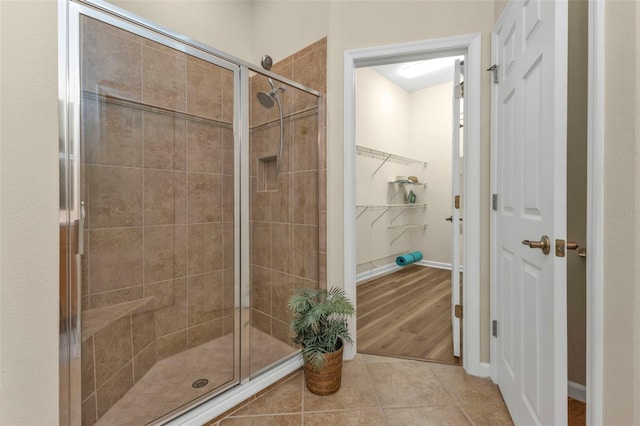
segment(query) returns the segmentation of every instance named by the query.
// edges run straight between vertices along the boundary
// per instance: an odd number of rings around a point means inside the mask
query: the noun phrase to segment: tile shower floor
[[[233,350],[228,349],[234,347],[231,335],[227,335],[157,362],[105,415],[100,418],[96,425],[138,426],[146,424],[209,392],[233,378]],[[292,353],[293,348],[252,327],[250,340],[252,349],[251,371],[256,372]],[[191,383],[201,378],[209,379],[209,383],[202,388],[193,388]]]
[[[483,379],[467,375],[460,366],[456,366],[358,354],[353,361],[345,362],[343,369],[342,387],[336,394],[323,397],[312,394],[305,388],[302,372],[298,373],[218,422],[212,422],[207,426],[298,425],[329,425],[333,426],[350,425],[468,425],[509,425],[513,424],[497,387],[488,379]]]

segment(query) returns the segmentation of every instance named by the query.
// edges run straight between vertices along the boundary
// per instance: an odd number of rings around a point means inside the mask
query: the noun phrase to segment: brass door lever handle
[[[542,249],[543,253],[546,255],[550,252],[550,248],[551,246],[549,237],[545,235],[543,235],[540,241],[536,241],[524,240],[522,242],[523,245],[527,245],[530,248],[537,248]]]

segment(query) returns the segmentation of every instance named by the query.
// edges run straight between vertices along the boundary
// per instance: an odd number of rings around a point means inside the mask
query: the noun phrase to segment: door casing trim
[[[356,298],[355,163],[355,68],[435,57],[450,53],[465,53],[465,96],[466,100],[464,156],[464,184],[466,200],[463,206],[463,226],[465,262],[465,282],[463,288],[463,327],[462,340],[464,349],[463,366],[467,373],[478,376],[486,376],[487,370],[481,366],[480,353],[480,342],[481,328],[490,326],[480,322],[480,220],[481,128],[480,124],[481,104],[480,100],[481,70],[481,33],[476,33],[451,37],[344,51],[344,179],[345,183],[344,192],[344,287],[348,297],[355,303]],[[345,359],[354,358],[357,348],[356,319],[350,319],[349,327],[356,343],[345,348]]]

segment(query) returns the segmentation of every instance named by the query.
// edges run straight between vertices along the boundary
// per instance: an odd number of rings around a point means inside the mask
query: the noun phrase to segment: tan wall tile
[[[186,170],[186,120],[166,113],[156,113],[148,111],[144,113],[143,123],[144,133],[144,167],[156,169],[177,170]]]
[[[135,313],[131,314],[132,330],[132,335],[133,355],[135,356],[154,341],[156,337],[155,330],[155,312],[153,309],[145,312]]]
[[[91,294],[90,303],[90,309],[96,309],[131,301],[142,298],[143,292],[143,288],[140,284],[136,286],[112,291],[100,293]]]
[[[194,121],[188,121],[187,126],[187,170],[191,172],[213,173],[222,174],[223,170],[223,128],[213,124]]]
[[[187,63],[187,111],[192,114],[199,116],[218,120],[222,120],[222,75],[220,67],[190,56],[188,56]]]
[[[234,176],[230,175],[224,175],[223,178],[222,192],[223,206],[223,222],[232,222],[236,219],[234,217],[235,211],[234,212],[235,203]]]
[[[311,51],[307,54],[298,57],[294,60],[293,71],[294,80],[306,86],[314,89],[322,93],[326,93],[326,87],[327,77],[326,68],[327,58],[326,49],[319,48]]]
[[[133,385],[133,378],[132,363],[130,360],[124,367],[113,376],[102,386],[97,391],[97,406],[98,418],[103,416]]]
[[[99,331],[94,335],[95,354],[96,387],[99,388],[120,370],[123,366],[131,361],[132,351],[131,317],[127,315]]]
[[[193,326],[222,317],[222,306],[223,270],[196,276],[188,277],[188,298],[189,302],[188,309],[188,318],[189,326]]]
[[[283,222],[285,223],[292,222],[294,217],[294,173],[283,173],[278,174],[277,178],[278,190],[271,193],[271,219],[275,222]]]
[[[251,268],[251,307],[267,314],[271,314],[271,289],[272,285],[271,278],[271,269],[252,265]]]
[[[83,401],[95,392],[94,365],[94,353],[93,336],[90,337],[82,341],[81,350],[81,397]]]
[[[271,224],[267,222],[262,222],[252,221],[251,224],[251,257],[250,264],[266,267],[271,267],[271,256],[272,252],[271,241]]]
[[[160,283],[148,286],[148,290],[147,295],[157,296],[160,305],[156,305],[155,317],[157,337],[165,336],[187,328],[188,324],[187,318],[188,312],[188,301],[187,278],[182,278],[166,283]]]
[[[90,281],[90,289],[94,294],[133,286],[142,284],[142,228],[129,228],[127,229],[110,229],[90,231],[91,244],[89,269]]]
[[[187,254],[187,245],[186,226],[169,226],[160,226],[146,227],[144,231],[144,260],[145,282],[153,282],[169,280],[186,274]]]
[[[86,151],[86,162],[92,164],[138,167],[142,167],[142,112],[136,109],[87,98],[82,100],[82,130],[84,147]]]
[[[223,273],[223,315],[230,316],[234,316],[235,304],[235,277],[233,268],[226,268]]]
[[[186,173],[178,172],[154,170],[144,170],[144,217],[146,226],[153,225],[161,225],[181,223],[185,223],[186,219]]]
[[[86,206],[87,218],[91,229],[132,226],[138,226],[142,224],[143,195],[142,190],[142,171],[138,169],[106,166],[91,166],[87,166],[89,192],[90,196]]]
[[[192,348],[210,341],[222,336],[222,327],[223,323],[222,318],[206,322],[193,327],[189,328],[188,333],[188,347]]]
[[[235,159],[234,155],[235,143],[233,130],[224,128],[222,129],[223,149],[223,173],[226,175],[233,175],[235,168]]]
[[[188,223],[221,222],[223,218],[223,199],[222,195],[223,189],[223,175],[195,173],[187,173],[188,208]]]
[[[157,358],[160,360],[183,351],[187,350],[187,330],[183,330],[178,332],[160,337],[156,340],[157,354]]]
[[[234,74],[231,70],[222,69],[222,120],[227,123],[232,123],[234,116]]]
[[[97,415],[96,398],[95,394],[91,394],[87,399],[83,401],[81,410],[82,410],[81,418],[82,426],[91,426],[96,423],[97,419]]]
[[[298,172],[294,174],[294,220],[296,224],[301,224],[318,225],[318,172],[315,170],[306,172]]]
[[[186,55],[176,51],[169,53],[165,46],[160,51],[157,43],[154,47],[144,46],[142,54],[143,74],[143,99],[145,103],[173,110],[182,111],[186,111]]]
[[[285,223],[272,223],[272,233],[271,237],[272,241],[272,249],[277,255],[273,256],[271,265],[274,270],[290,274],[293,272],[293,258],[294,236],[294,225]]]
[[[250,191],[251,189],[250,210],[250,219],[254,221],[267,221],[271,220],[271,211],[270,207],[271,201],[271,193],[263,190],[258,190],[258,185],[263,185],[262,178],[250,178],[251,184]]]
[[[223,225],[220,223],[212,223],[208,224],[199,224],[189,225],[188,256],[188,271],[189,275],[199,274],[223,269],[222,244],[222,239],[223,235],[222,231]]]
[[[157,354],[155,341],[154,341],[137,355],[133,360],[133,368],[134,382],[138,382],[153,366],[157,360]]]
[[[271,317],[260,312],[254,309],[251,309],[251,326],[267,334],[271,334]]]
[[[314,280],[318,280],[318,226],[295,225],[294,232],[294,275]]]
[[[288,300],[294,293],[294,285],[295,281],[293,276],[289,274],[286,274],[274,271],[272,277],[272,316],[282,321],[287,322],[292,318],[292,314],[288,307]]]
[[[125,36],[126,32],[117,30],[104,24],[96,24],[95,21],[87,25],[83,47],[82,82],[84,90],[138,101],[142,99],[142,82],[140,41]]]
[[[317,156],[318,152],[318,137],[317,139],[318,126],[316,117],[305,117],[295,121],[294,126],[295,126],[294,141],[294,171],[318,170],[318,160]]]

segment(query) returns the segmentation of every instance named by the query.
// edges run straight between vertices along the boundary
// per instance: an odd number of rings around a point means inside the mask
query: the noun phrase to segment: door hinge
[[[454,306],[454,316],[459,319],[462,318],[462,313],[463,313],[462,309],[462,305],[458,304]]]
[[[492,335],[493,337],[497,337],[497,333],[498,325],[497,320],[492,320]]]
[[[499,83],[498,76],[498,71],[499,67],[496,63],[489,68],[488,67],[487,71],[492,71],[493,73],[493,82],[495,83]]]
[[[461,82],[457,87],[456,85],[455,97],[456,99],[460,99],[464,98],[464,82]]]
[[[460,209],[460,195],[456,195],[454,199],[454,205],[456,209]]]
[[[499,210],[498,209],[498,194],[492,194],[492,209],[495,211]]]

